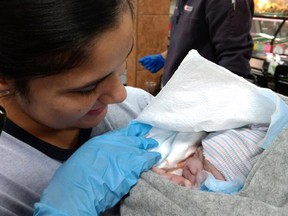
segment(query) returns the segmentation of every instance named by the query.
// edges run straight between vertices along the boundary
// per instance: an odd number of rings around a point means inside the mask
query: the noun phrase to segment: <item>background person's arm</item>
[[[215,49],[217,64],[221,65],[236,74],[245,77],[250,73],[250,66],[249,61],[251,57],[253,48],[253,41],[250,35],[250,32],[254,6],[252,0],[239,0],[235,1],[235,11],[233,6],[232,1],[211,0],[207,1],[206,10],[206,17],[209,28],[210,38]]]
[[[145,56],[139,59],[138,62],[142,64],[146,69],[153,73],[155,73],[162,69],[165,63],[165,61],[167,54],[167,50],[159,54]]]

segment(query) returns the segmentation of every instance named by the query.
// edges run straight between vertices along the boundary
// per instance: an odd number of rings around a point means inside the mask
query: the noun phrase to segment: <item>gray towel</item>
[[[262,154],[250,173],[243,188],[238,194],[234,195],[206,192],[188,189],[177,185],[150,171],[142,174],[137,184],[131,190],[129,196],[122,200],[121,205],[121,215],[124,216],[163,216],[214,215],[220,216],[225,215],[288,215],[288,128],[282,132]],[[287,97],[282,97],[287,102]]]

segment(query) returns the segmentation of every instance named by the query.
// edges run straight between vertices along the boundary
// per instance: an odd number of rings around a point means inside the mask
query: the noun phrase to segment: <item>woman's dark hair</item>
[[[15,80],[16,89],[22,94],[27,93],[27,82],[33,78],[47,76],[63,72],[81,65],[89,57],[89,49],[93,41],[103,34],[107,30],[112,29],[118,25],[123,11],[130,11],[133,15],[133,4],[132,0],[31,0],[0,0],[0,76]]]

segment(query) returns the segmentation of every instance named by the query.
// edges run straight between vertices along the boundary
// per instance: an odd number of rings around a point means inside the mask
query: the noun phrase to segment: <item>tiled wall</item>
[[[170,0],[135,0],[135,11],[136,11],[134,23],[135,38],[134,41],[134,47],[132,52],[128,59],[127,70],[127,85],[139,87],[144,89],[144,85],[145,81],[156,81],[160,87],[160,78],[162,74],[162,70],[155,74],[152,74],[144,68],[136,61],[140,58],[146,55],[157,54],[167,49],[168,37],[169,14]]]

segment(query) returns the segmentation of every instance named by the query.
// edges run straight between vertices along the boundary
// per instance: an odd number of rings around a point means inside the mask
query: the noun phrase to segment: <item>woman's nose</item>
[[[119,76],[115,75],[110,77],[109,78],[105,84],[107,85],[102,85],[102,90],[101,88],[102,94],[99,98],[100,102],[104,104],[111,104],[123,102],[126,99],[127,95],[126,89],[121,80]]]

